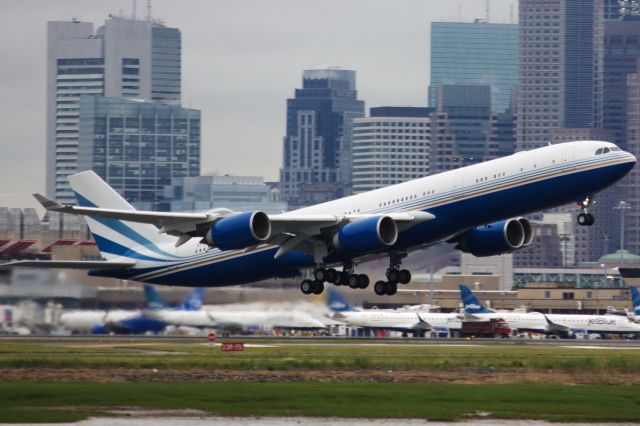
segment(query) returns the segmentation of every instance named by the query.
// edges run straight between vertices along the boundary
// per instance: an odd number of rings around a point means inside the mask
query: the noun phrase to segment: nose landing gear
[[[577,217],[577,221],[578,225],[583,226],[591,226],[595,223],[595,219],[593,215],[589,213],[587,209],[590,205],[594,203],[593,197],[589,196],[584,199],[583,201],[578,203],[581,208],[581,213],[579,213]]]

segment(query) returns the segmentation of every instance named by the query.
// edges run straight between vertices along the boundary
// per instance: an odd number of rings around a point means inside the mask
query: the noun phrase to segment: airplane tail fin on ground
[[[123,256],[137,260],[150,260],[159,261],[164,260],[172,256],[158,248],[156,244],[166,241],[165,236],[158,233],[158,228],[150,224],[129,222],[111,218],[86,216],[86,220],[90,230],[103,257],[108,260]],[[74,192],[78,205],[82,207],[95,207],[107,209],[128,210],[136,210],[131,205],[93,171],[86,171],[67,177]],[[144,249],[136,249],[144,245]]]
[[[637,287],[633,286],[630,286],[630,290],[632,302],[633,312],[634,316],[639,317],[640,317],[640,292]]]
[[[167,307],[166,303],[153,286],[145,283],[144,288],[145,298],[148,309],[153,310],[157,310],[162,309]]]
[[[461,299],[463,304],[464,313],[469,314],[489,313],[493,311],[485,307],[473,293],[469,287],[463,284],[459,285]]]
[[[354,311],[354,309],[349,303],[345,296],[333,287],[328,288],[327,305],[330,310],[334,312],[341,312]]]
[[[194,288],[187,296],[179,308],[180,310],[189,311],[193,311],[200,310],[202,307],[204,295],[206,288]]]

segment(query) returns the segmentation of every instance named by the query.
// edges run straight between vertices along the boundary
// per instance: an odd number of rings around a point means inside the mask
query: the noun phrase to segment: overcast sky
[[[269,180],[277,180],[285,128],[286,101],[300,85],[302,70],[334,66],[357,71],[358,96],[367,106],[396,105],[425,106],[429,77],[429,28],[432,21],[468,21],[485,17],[486,2],[482,0],[255,0],[251,1],[237,0],[153,0],[151,15],[182,31],[182,105],[202,110],[202,172],[264,176]],[[46,21],[76,18],[100,26],[110,13],[131,15],[133,0],[3,0],[0,22],[0,206],[25,205],[29,193],[44,191],[45,177]],[[517,18],[517,0],[491,0],[489,21],[505,23]],[[138,17],[146,15],[146,0],[137,0]]]

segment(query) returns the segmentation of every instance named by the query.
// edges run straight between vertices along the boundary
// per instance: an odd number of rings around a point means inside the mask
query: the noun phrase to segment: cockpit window
[[[603,152],[603,148],[601,148],[597,150],[595,154],[596,155],[601,155]]]
[[[610,148],[603,148],[603,152],[601,153],[606,154],[610,152]]]
[[[620,151],[622,150],[618,147],[613,147],[609,149],[613,152],[616,151]]]

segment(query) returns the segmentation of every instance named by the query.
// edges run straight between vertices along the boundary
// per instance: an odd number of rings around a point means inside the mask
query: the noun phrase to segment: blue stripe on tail
[[[150,240],[134,230],[118,219],[115,219],[93,216],[91,218],[112,230],[160,255],[169,257],[174,259],[178,257],[160,249]],[[96,208],[97,206],[89,200],[78,193],[74,192],[77,201],[80,206],[87,207]],[[108,248],[103,249],[96,239],[96,242],[100,251],[110,252]],[[102,236],[103,242],[108,241],[113,244],[115,244],[103,237]]]

